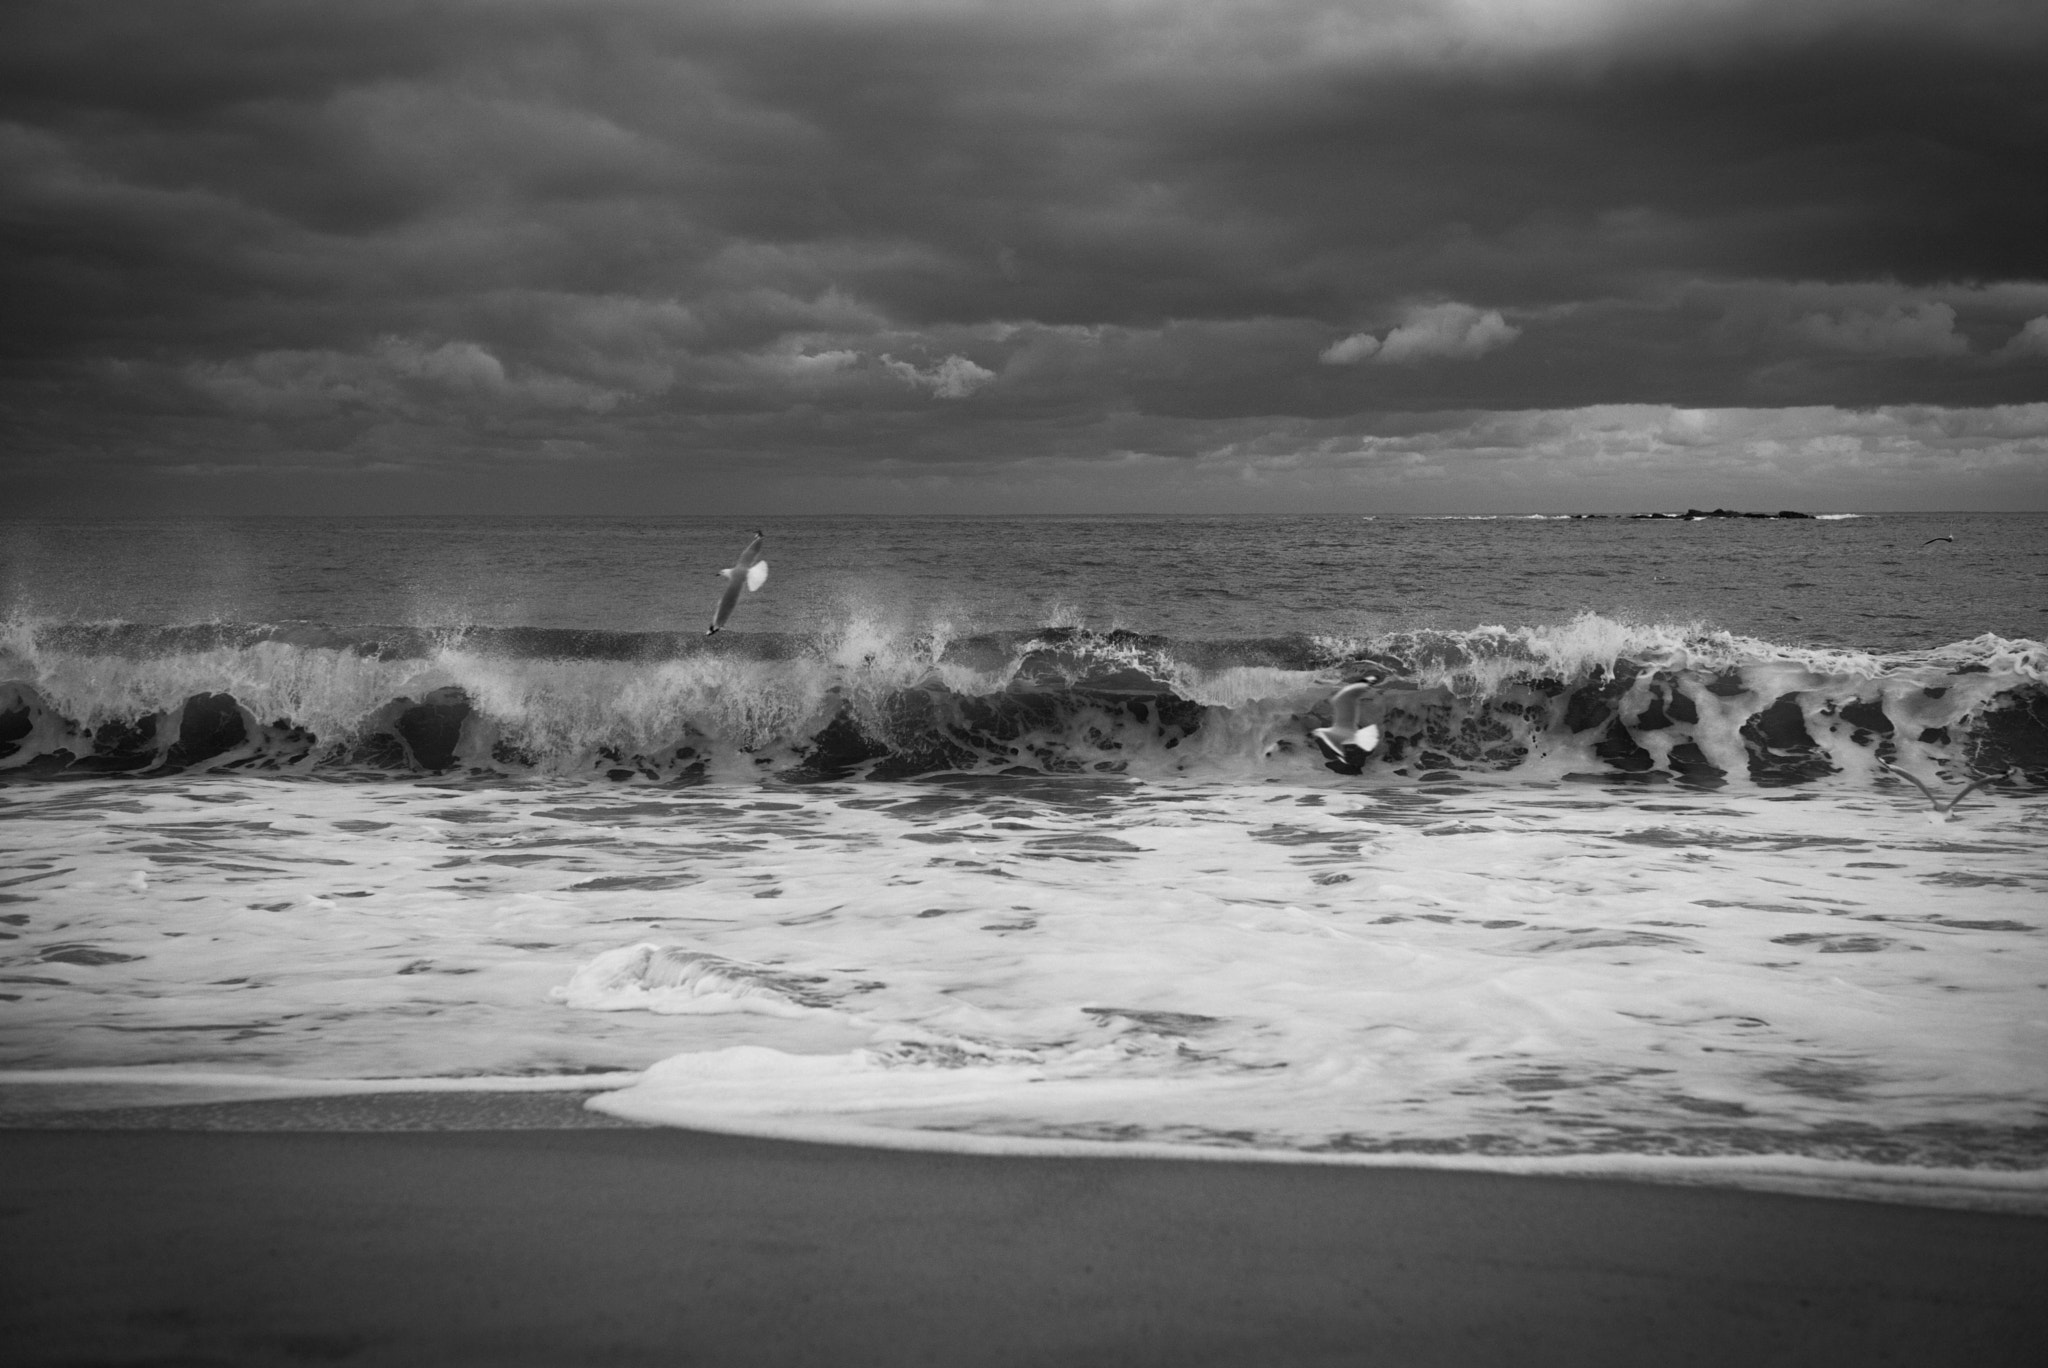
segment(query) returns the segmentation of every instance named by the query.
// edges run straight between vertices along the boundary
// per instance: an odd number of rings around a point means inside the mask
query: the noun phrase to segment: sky
[[[99,0],[12,0],[0,14],[0,492],[20,512],[759,514],[933,512],[1615,513],[1693,507],[1851,511],[2048,508],[2048,7],[2037,0],[820,0]]]

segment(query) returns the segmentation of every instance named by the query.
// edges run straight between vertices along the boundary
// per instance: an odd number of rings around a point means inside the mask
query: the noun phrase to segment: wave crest
[[[310,771],[550,773],[671,781],[770,768],[791,778],[896,777],[956,769],[1252,775],[1306,762],[1306,732],[1326,722],[1331,685],[1348,677],[1382,679],[1360,720],[1381,728],[1374,772],[1411,780],[1512,771],[1534,779],[1597,777],[1696,784],[1805,782],[1834,775],[1887,783],[1882,764],[1934,779],[2009,769],[2048,785],[2048,646],[1989,635],[1927,651],[1887,654],[1779,644],[1688,624],[1635,623],[1587,614],[1564,624],[1402,632],[1357,639],[1304,636],[1202,641],[1055,625],[1034,632],[956,636],[943,625],[911,632],[858,614],[818,637],[634,634],[515,629],[343,629],[298,625],[161,626],[12,619],[0,625],[0,774],[18,777],[217,768]]]

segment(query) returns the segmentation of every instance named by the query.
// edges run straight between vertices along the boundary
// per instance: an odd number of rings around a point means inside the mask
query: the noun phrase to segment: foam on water
[[[551,992],[550,999],[581,1010],[606,1011],[644,1010],[667,1014],[713,1014],[743,1011],[785,1017],[829,1009],[816,1002],[804,979],[761,966],[741,964],[715,955],[653,944],[641,944],[608,952],[578,968],[566,985]]]
[[[1299,765],[1265,783],[958,775],[892,785],[719,781],[686,788],[569,782],[310,784],[248,774],[18,786],[0,793],[7,876],[0,1064],[11,1070],[194,1070],[319,1083],[345,1079],[635,1079],[595,1104],[634,1119],[765,1133],[970,1148],[1123,1146],[1232,1155],[1707,1174],[1717,1181],[1847,1183],[1859,1173],[2020,1207],[2041,1199],[2048,1166],[2048,1006],[2039,972],[2048,925],[2041,797],[1994,793],[1933,828],[1919,794],[1878,788],[1642,793],[1554,783],[1364,786]]]

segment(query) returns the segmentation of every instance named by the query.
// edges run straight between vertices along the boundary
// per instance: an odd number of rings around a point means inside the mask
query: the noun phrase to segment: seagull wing
[[[714,634],[722,628],[732,613],[744,586],[744,577],[727,572],[726,584],[715,609],[707,635]]]
[[[1941,800],[1928,785],[1912,774],[1899,768],[1881,758],[1877,761],[1886,771],[1911,783],[1922,792],[1937,811],[1941,811],[1942,805]]]
[[[1945,810],[1952,812],[1961,801],[1979,788],[2002,782],[2008,777],[2008,772],[2002,771],[1996,774],[1979,776],[1974,779],[1945,805]]]
[[[767,566],[760,559],[765,534],[758,530],[742,552],[736,565],[718,573],[727,581],[705,635],[715,634],[723,627],[733,611],[743,589],[758,589],[767,579]]]

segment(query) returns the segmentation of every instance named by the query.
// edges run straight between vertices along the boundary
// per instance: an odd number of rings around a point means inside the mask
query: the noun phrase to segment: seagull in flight
[[[1951,798],[1943,800],[1924,782],[1914,775],[1879,757],[1877,763],[1889,773],[1905,779],[1919,789],[1929,800],[1937,819],[1953,820],[1954,809],[1966,797],[1981,787],[2002,782],[2009,776],[2009,769],[1992,774],[1978,776]]]
[[[761,557],[764,533],[757,530],[734,566],[717,572],[728,581],[715,609],[706,636],[716,634],[724,625],[734,610],[743,587],[749,591],[758,591],[768,579],[769,565]]]
[[[1333,721],[1331,726],[1312,730],[1310,738],[1327,761],[1326,767],[1343,774],[1355,775],[1361,772],[1364,763],[1379,745],[1380,731],[1376,725],[1359,725],[1363,701],[1385,677],[1382,671],[1368,670],[1362,679],[1347,684],[1336,692],[1331,699]]]

